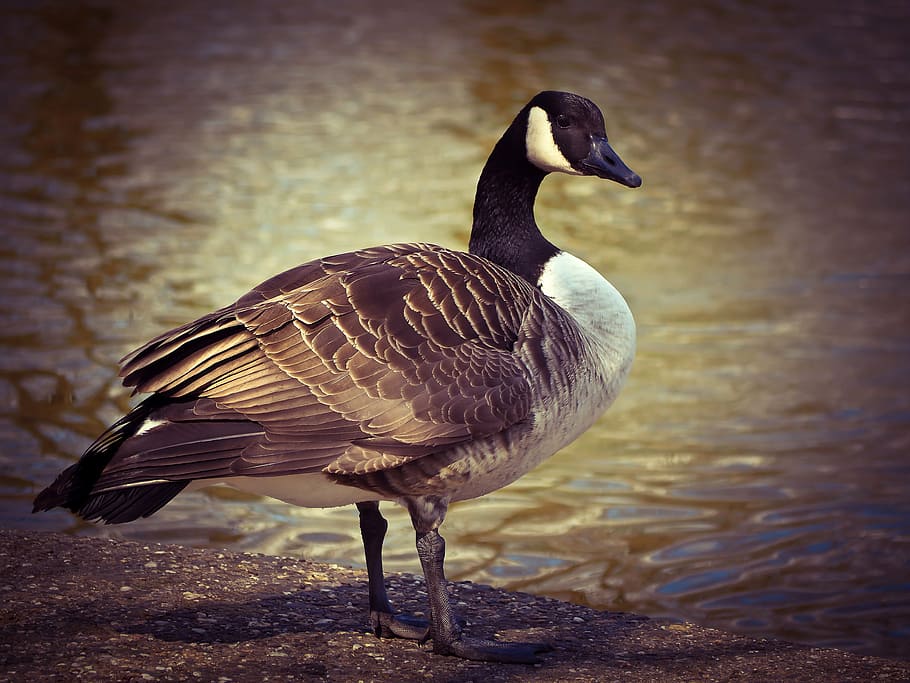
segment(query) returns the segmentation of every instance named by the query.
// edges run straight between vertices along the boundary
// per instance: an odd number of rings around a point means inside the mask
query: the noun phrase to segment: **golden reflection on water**
[[[645,180],[636,192],[586,179],[550,177],[539,195],[537,218],[554,242],[597,265],[627,296],[639,323],[640,351],[627,389],[605,419],[564,452],[506,490],[455,507],[445,526],[451,574],[611,608],[687,618],[718,626],[888,654],[905,652],[910,519],[907,460],[910,245],[906,123],[908,49],[897,27],[907,10],[899,3],[863,7],[647,2],[595,10],[587,3],[466,3],[430,8],[402,2],[377,13],[357,2],[235,5],[199,0],[182,5],[42,3],[5,11],[8,108],[3,115],[2,358],[0,384],[0,516],[11,526],[291,554],[359,566],[362,554],[353,510],[304,510],[223,490],[181,496],[153,518],[123,527],[86,526],[60,511],[31,517],[30,498],[128,406],[115,378],[117,358],[155,334],[230,301],[270,274],[319,255],[387,241],[426,240],[459,247],[467,243],[474,183],[490,146],[529,94],[548,87],[579,91],[603,105],[613,145]],[[389,506],[388,570],[419,572],[406,514]]]

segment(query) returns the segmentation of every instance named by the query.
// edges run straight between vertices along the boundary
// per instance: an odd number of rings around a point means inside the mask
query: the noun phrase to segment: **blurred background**
[[[541,88],[577,91],[602,106],[612,144],[645,183],[634,191],[590,178],[550,177],[536,205],[538,221],[551,241],[596,265],[625,295],[639,323],[640,350],[627,387],[612,410],[579,441],[515,484],[483,499],[454,506],[445,525],[449,575],[616,610],[683,619],[734,631],[898,657],[910,656],[910,51],[907,2],[822,2],[721,0],[608,2],[504,0],[375,3],[356,0],[319,2],[6,0],[0,11],[0,336],[0,526],[288,555],[357,566],[364,565],[354,509],[306,510],[221,490],[182,495],[152,518],[124,526],[88,526],[62,510],[31,516],[31,499],[130,405],[116,376],[118,358],[160,332],[227,304],[270,275],[312,258],[378,243],[417,240],[466,247],[475,183],[489,150],[523,104]],[[387,570],[420,572],[407,515],[388,504]]]

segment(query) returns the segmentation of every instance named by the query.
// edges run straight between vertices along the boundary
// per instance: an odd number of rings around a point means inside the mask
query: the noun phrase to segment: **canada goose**
[[[598,176],[634,188],[642,183],[608,145],[602,114],[592,102],[575,94],[547,91],[536,95],[518,114],[491,153],[478,182],[469,254],[429,244],[398,244],[374,247],[311,261],[269,279],[231,305],[157,337],[121,360],[123,384],[150,395],[100,436],[82,457],[35,498],[34,511],[62,506],[87,519],[120,523],[151,515],[184,489],[220,483],[310,508],[357,504],[366,558],[371,624],[377,635],[432,640],[435,652],[479,660],[531,663],[549,646],[465,638],[451,608],[444,579],[444,541],[438,530],[450,502],[479,497],[512,482],[583,433],[612,403],[625,379],[634,355],[635,325],[628,306],[616,289],[588,264],[556,248],[540,234],[532,209],[541,180],[550,172]],[[385,591],[381,553],[387,523],[378,510],[382,500],[396,501],[410,512],[430,602],[430,624],[394,613]]]

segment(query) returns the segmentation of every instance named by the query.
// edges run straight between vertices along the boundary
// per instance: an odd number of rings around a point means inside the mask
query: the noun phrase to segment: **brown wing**
[[[386,469],[469,439],[498,432],[527,417],[531,400],[527,370],[514,350],[526,315],[543,297],[523,280],[485,260],[432,245],[393,245],[344,254],[311,262],[270,279],[232,305],[157,338],[122,360],[124,384],[157,395],[157,406],[148,412],[151,427],[127,440],[104,472],[102,486],[129,480],[129,470],[170,480],[175,472],[186,478],[288,474],[321,471],[354,474]]]

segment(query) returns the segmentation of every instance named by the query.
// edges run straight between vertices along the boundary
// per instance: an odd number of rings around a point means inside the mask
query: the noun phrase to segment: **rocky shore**
[[[775,641],[750,639],[688,624],[668,623],[636,615],[597,611],[553,600],[464,582],[452,584],[453,598],[473,635],[548,641],[555,648],[534,666],[479,663],[434,655],[430,649],[404,640],[379,640],[369,632],[366,614],[366,575],[363,571],[293,559],[0,529],[0,681],[292,681],[548,681],[910,681],[910,662],[859,656],[836,650],[816,649]],[[400,611],[418,614],[426,609],[422,577],[394,574],[388,579],[390,596]]]

